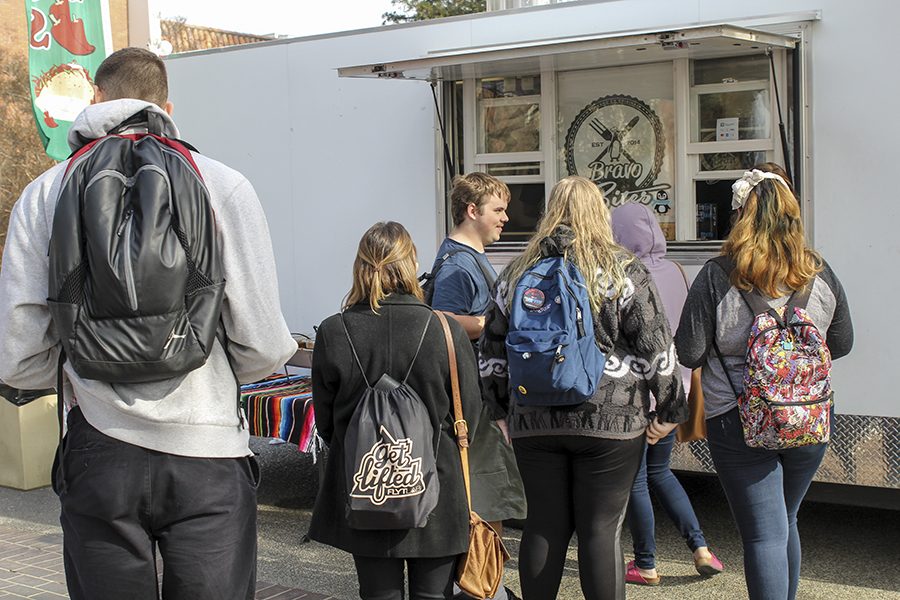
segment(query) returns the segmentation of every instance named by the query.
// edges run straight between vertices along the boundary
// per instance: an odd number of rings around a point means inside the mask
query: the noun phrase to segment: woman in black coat
[[[362,599],[402,598],[404,565],[409,572],[410,599],[450,598],[456,556],[466,551],[469,530],[468,509],[459,455],[453,430],[453,412],[449,365],[445,337],[440,323],[425,303],[416,276],[417,263],[415,247],[406,229],[396,222],[374,224],[362,237],[353,269],[353,284],[342,313],[327,318],[317,330],[312,369],[313,398],[318,431],[329,447],[327,465],[315,505],[310,530],[311,538],[354,554]],[[372,386],[384,373],[401,382],[412,364],[406,383],[419,395],[434,426],[439,499],[423,528],[380,530],[351,528],[347,512],[349,500],[345,472],[345,433],[368,381]],[[463,411],[470,431],[475,430],[481,405],[474,354],[464,329],[451,319],[449,323],[454,341]],[[348,334],[365,373],[365,381],[348,342]]]

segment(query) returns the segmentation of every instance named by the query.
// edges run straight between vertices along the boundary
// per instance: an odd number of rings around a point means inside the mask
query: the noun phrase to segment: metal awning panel
[[[434,51],[423,57],[392,62],[343,67],[338,69],[339,76],[438,81],[452,81],[475,77],[506,76],[539,73],[543,68],[563,71],[658,62],[680,58],[712,58],[758,53],[768,48],[794,48],[798,40],[794,37],[726,24],[720,24],[665,31],[632,32],[538,40],[522,43]]]

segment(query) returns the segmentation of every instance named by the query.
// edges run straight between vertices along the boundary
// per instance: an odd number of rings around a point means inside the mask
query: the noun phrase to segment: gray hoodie
[[[158,382],[135,384],[112,384],[80,378],[68,364],[63,368],[68,381],[66,399],[74,398],[89,423],[108,436],[149,449],[177,455],[200,457],[237,457],[250,455],[247,429],[241,426],[236,409],[236,383],[223,349],[216,343],[205,365],[185,375]],[[273,253],[266,219],[252,185],[239,173],[196,152],[193,157],[208,188],[220,238],[226,283],[222,317],[229,339],[229,354],[240,382],[254,381],[280,368],[297,348],[281,314]],[[28,389],[55,387],[59,342],[47,305],[49,239],[61,180],[67,164],[66,160],[45,172],[25,188],[11,214],[0,274],[0,379],[13,387]],[[146,108],[164,115],[168,137],[178,137],[178,129],[168,116],[156,106],[140,100],[126,99],[91,105],[78,116],[68,136],[74,150],[89,140],[99,138],[125,119]]]
[[[662,230],[652,210],[646,205],[632,202],[620,206],[612,212],[611,221],[615,241],[634,254],[647,268],[660,296],[672,333],[677,328],[682,310],[687,297],[688,287],[685,274],[678,264],[665,258],[667,250],[667,244]],[[686,394],[690,387],[690,370],[682,369],[682,380]]]

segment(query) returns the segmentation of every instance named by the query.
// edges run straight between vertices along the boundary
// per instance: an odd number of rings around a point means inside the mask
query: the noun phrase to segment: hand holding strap
[[[461,461],[469,511],[472,510],[468,453],[468,428],[463,414],[459,388],[458,371],[454,344],[451,331],[445,315],[438,311],[433,311],[441,323],[443,329],[446,342],[449,360],[454,416],[454,431],[456,435]]]

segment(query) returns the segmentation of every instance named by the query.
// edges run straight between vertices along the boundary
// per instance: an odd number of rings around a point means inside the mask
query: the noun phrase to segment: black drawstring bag
[[[435,460],[434,429],[426,407],[416,392],[406,383],[424,340],[431,318],[426,323],[413,359],[402,382],[398,382],[385,373],[372,387],[366,378],[365,371],[353,345],[342,314],[342,324],[353,354],[366,385],[349,424],[344,438],[346,485],[348,492],[346,514],[351,528],[365,530],[385,530],[423,528],[439,499],[439,484]]]

